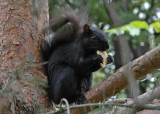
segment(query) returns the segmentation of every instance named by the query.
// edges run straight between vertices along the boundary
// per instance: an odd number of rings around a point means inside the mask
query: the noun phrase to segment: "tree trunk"
[[[41,31],[44,27],[48,26],[49,19],[48,12],[48,1],[40,0],[2,0],[0,3],[0,57],[1,55],[0,62],[0,114],[8,112],[13,113],[33,113],[39,111],[40,107],[44,106],[47,100],[46,93],[44,90],[47,81],[45,76],[43,75],[41,65],[40,67],[39,46],[40,38],[44,37]]]

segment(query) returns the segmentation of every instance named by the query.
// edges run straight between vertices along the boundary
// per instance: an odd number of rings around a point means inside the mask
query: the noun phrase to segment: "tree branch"
[[[128,85],[127,78],[126,79],[128,73],[126,73],[128,68],[131,67],[129,68],[133,69],[134,76],[136,80],[140,78],[145,76],[146,74],[151,72],[159,68],[160,66],[160,46],[159,46],[148,52],[142,56],[129,63],[122,67],[115,73],[96,86],[86,93],[85,94],[87,101],[86,101],[87,103],[92,102],[96,102],[103,101],[105,97],[105,99],[107,99],[112,96],[119,92],[120,91]],[[74,113],[79,114],[86,112],[84,110],[84,109],[76,109],[71,111]],[[87,112],[91,109],[87,108]]]
[[[112,101],[109,101],[104,103],[98,102],[100,103],[93,103],[85,104],[70,106],[69,108],[68,104],[67,107],[61,107],[60,110],[56,111],[51,111],[46,114],[58,113],[66,111],[66,110],[69,111],[69,109],[74,109],[88,107],[88,108],[92,107],[105,106],[114,106],[121,107],[118,110],[118,111],[127,110],[127,108],[137,109],[138,108],[139,110],[139,107],[142,111],[143,109],[156,110],[160,110],[160,103],[156,104],[146,104],[148,103],[156,98],[158,98],[160,95],[160,87],[158,87],[153,90],[145,93],[135,98],[136,99],[126,98],[116,99]],[[68,103],[64,103],[67,104],[69,103],[66,100],[67,99],[62,99],[61,102],[64,101]]]

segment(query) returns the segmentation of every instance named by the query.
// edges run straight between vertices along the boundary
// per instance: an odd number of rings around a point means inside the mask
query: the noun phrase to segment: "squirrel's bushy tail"
[[[66,42],[73,41],[79,33],[81,33],[83,29],[83,26],[86,24],[90,24],[90,21],[86,12],[86,11],[81,10],[77,11],[77,12],[72,9],[68,7],[66,8],[60,9],[59,8],[56,12],[53,16],[53,17],[50,21],[49,25],[51,29],[54,33],[54,37],[51,42],[51,48],[53,49],[62,42]]]
[[[75,11],[72,9],[68,7],[62,9],[58,9],[54,12],[56,12],[53,16],[52,20],[51,18],[49,25],[50,23],[50,27],[54,32],[56,31],[64,25],[69,22],[70,22],[70,23],[73,28],[74,31],[75,29],[74,33],[77,32],[82,29],[82,28],[85,24],[89,24],[90,22],[88,21],[90,21],[88,17],[88,13],[87,15],[86,11],[83,10]]]
[[[49,27],[53,32],[53,38],[51,38],[51,41],[47,41],[43,39],[42,40],[40,48],[43,62],[44,62],[48,61],[51,55],[54,48],[62,42],[64,43],[65,42],[73,41],[83,29],[83,26],[90,23],[90,21],[86,12],[87,11],[77,11],[77,12],[72,9],[68,7],[67,8],[59,9],[58,8],[55,14],[54,14],[52,19],[51,19],[49,23]],[[48,64],[44,65],[45,71],[47,76]]]

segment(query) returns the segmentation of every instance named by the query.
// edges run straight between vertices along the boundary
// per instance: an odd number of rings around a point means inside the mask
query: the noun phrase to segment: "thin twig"
[[[100,106],[98,107],[105,106],[115,106],[119,107],[136,108],[146,109],[155,110],[160,110],[160,104],[146,104],[156,98],[158,98],[160,95],[160,87],[158,87],[153,90],[145,93],[133,99],[126,99],[128,98],[123,99],[119,99],[112,101],[105,102],[103,103],[101,102],[97,103],[93,103],[85,104],[70,106],[70,108],[67,100],[63,98],[61,101],[60,106],[60,110],[56,111],[51,111],[46,114],[61,113],[67,110],[68,112],[66,113],[70,114],[70,110],[69,109],[83,108],[86,107],[96,107]],[[67,106],[67,107],[62,108],[64,107],[62,107],[62,102],[65,102]]]
[[[137,108],[137,107],[134,103],[132,104],[124,104],[110,103],[102,103],[98,102],[100,103],[94,103],[84,104],[80,105],[70,106],[70,109],[82,108],[87,107],[93,107],[97,106],[95,107],[100,106],[98,107],[103,106],[113,106],[122,107],[133,108]],[[144,105],[143,105],[139,108],[154,110],[160,110],[160,104],[146,104]],[[65,108],[62,109],[64,110],[52,111],[51,111],[46,114],[52,114],[55,113],[53,114],[57,113],[61,113],[67,110],[66,106]],[[67,112],[67,114],[71,114],[69,113]]]

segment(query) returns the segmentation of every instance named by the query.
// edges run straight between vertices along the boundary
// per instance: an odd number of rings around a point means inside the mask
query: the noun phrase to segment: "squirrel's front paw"
[[[97,59],[98,63],[103,63],[103,57],[101,55],[97,55]]]
[[[101,63],[103,63],[103,59],[102,56],[97,54],[96,56],[95,54],[92,64],[92,68],[91,66],[92,71],[96,71],[101,68]]]
[[[103,63],[103,59],[101,55],[94,55],[92,58],[93,63]]]

